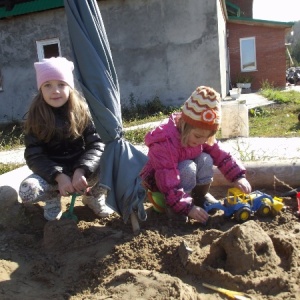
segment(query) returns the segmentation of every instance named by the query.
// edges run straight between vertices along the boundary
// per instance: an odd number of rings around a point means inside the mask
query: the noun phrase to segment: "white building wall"
[[[213,87],[224,96],[226,95],[225,48],[226,37],[225,30],[225,21],[221,14],[220,0],[111,0],[98,2],[110,44],[120,86],[122,104],[127,103],[131,94],[140,104],[158,97],[166,105],[181,105],[198,85],[208,85]],[[63,8],[0,20],[0,70],[3,77],[3,91],[0,91],[0,123],[9,122],[15,120],[22,120],[36,91],[35,75],[33,65],[37,58],[36,40],[59,38],[63,55],[72,60],[73,55],[70,47],[66,17]]]

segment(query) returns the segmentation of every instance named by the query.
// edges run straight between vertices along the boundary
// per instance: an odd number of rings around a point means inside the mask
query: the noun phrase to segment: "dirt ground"
[[[148,219],[140,223],[141,231],[137,236],[133,234],[131,223],[124,224],[122,218],[116,214],[104,219],[99,219],[77,199],[74,213],[79,219],[78,223],[68,219],[50,222],[44,221],[42,203],[25,207],[18,203],[1,212],[3,218],[0,227],[0,300],[33,299],[69,299],[73,300],[84,299],[205,299],[228,299],[223,294],[204,287],[203,282],[227,289],[246,293],[252,299],[274,299],[279,300],[300,299],[300,219],[294,215],[297,210],[296,197],[283,197],[285,207],[277,216],[263,217],[254,216],[247,222],[239,224],[233,219],[225,219],[220,211],[211,216],[209,221],[205,226],[190,220],[184,224],[167,219],[165,214],[160,214],[154,211],[150,203],[145,203]],[[215,188],[213,192],[220,199],[226,195],[227,190]],[[65,211],[70,203],[70,198],[63,198],[63,207]],[[283,191],[265,190],[269,194],[274,196]]]

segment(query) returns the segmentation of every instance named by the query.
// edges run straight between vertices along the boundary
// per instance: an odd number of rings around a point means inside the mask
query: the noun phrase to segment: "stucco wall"
[[[226,21],[224,13],[220,4],[222,3],[218,2],[217,4],[218,20],[218,26],[219,48],[219,62],[220,82],[220,86],[218,90],[223,96],[227,95],[229,92],[229,84],[230,80],[229,71],[228,51],[227,40],[227,36]]]
[[[20,16],[9,19],[0,20],[0,67],[3,78],[3,91],[0,92],[0,123],[5,123],[17,120],[22,120],[28,109],[30,103],[36,91],[36,84],[35,73],[33,63],[38,60],[36,41],[54,38],[59,38],[63,57],[72,58],[71,53],[70,44],[64,9],[57,9],[50,11]]]
[[[167,105],[181,105],[184,101],[198,85],[209,85],[213,87],[224,95],[226,91],[226,70],[225,36],[225,20],[221,16],[219,0],[133,0],[127,1],[121,0],[99,1],[100,8],[110,44],[120,86],[122,103],[127,102],[131,94],[140,103],[151,100],[157,96]],[[0,123],[21,119],[26,112],[33,95],[36,91],[35,77],[33,64],[37,59],[36,40],[59,38],[61,45],[62,55],[72,59],[72,53],[70,49],[66,17],[63,8],[50,11],[21,16],[6,20],[0,20],[0,67],[3,78],[3,90],[0,94]]]

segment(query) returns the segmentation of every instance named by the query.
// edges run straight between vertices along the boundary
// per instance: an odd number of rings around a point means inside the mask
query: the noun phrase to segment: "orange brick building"
[[[286,55],[285,36],[291,30],[294,23],[287,23],[252,19],[252,14],[253,0],[234,0],[229,3],[227,2],[228,14],[227,31],[231,86],[236,85],[237,77],[244,76],[252,77],[252,90],[258,90],[265,80],[277,87],[285,87],[286,83],[286,79],[285,75],[286,69]],[[249,56],[250,65],[247,65],[248,54]],[[243,58],[246,62],[243,66]],[[243,56],[243,49],[244,51],[244,59]]]

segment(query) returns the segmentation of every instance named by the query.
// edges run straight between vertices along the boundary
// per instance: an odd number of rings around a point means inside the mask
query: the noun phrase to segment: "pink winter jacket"
[[[180,138],[180,134],[175,124],[175,119],[181,113],[173,113],[170,117],[167,123],[160,126],[148,133],[145,137],[145,143],[149,148],[148,161],[142,170],[140,174],[142,178],[144,186],[151,191],[159,191],[165,195],[166,203],[169,206],[177,213],[187,215],[193,206],[191,196],[183,191],[179,186],[180,182],[180,176],[178,168],[178,163],[185,160],[192,160],[199,156],[202,152],[208,153],[212,158],[214,163],[227,180],[232,182],[241,177],[245,176],[245,168],[231,156],[231,154],[223,150],[220,141],[211,146],[205,144],[194,147],[182,146]]]

